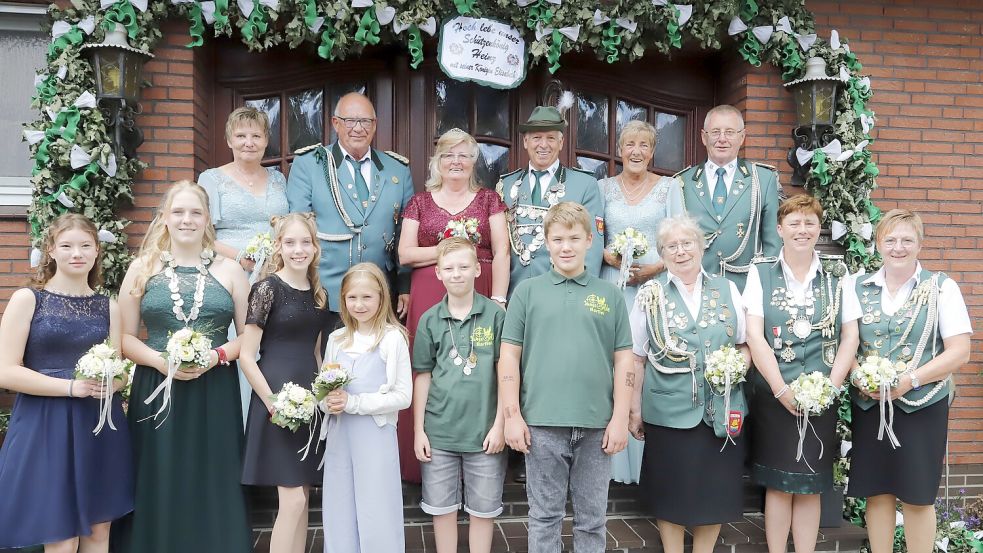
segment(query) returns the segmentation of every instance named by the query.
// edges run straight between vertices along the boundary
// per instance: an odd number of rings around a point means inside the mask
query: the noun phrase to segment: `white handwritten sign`
[[[473,81],[493,88],[506,89],[517,87],[526,77],[526,44],[520,32],[513,27],[492,19],[460,16],[448,20],[442,25],[438,54],[438,61],[441,68],[449,77],[463,81]]]

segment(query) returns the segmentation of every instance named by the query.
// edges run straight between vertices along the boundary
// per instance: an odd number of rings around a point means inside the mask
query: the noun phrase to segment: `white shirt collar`
[[[728,183],[732,181],[737,168],[737,158],[721,166],[719,166],[708,159],[705,164],[705,172],[707,180],[711,184],[715,184],[717,167],[722,167],[725,171],[725,179]]]
[[[344,148],[339,141],[338,146],[342,153],[344,158],[350,157],[356,161],[362,161],[367,159],[371,157],[371,147],[367,149],[365,153],[362,157],[357,159]]]
[[[919,262],[916,262],[915,270],[912,276],[902,284],[899,290],[903,289],[907,286],[912,285],[917,285],[920,279],[920,275],[922,271],[922,267]],[[871,277],[870,282],[882,288],[886,288],[886,279],[883,266]]]
[[[685,282],[677,275],[666,269],[666,273],[668,281],[666,282],[675,282],[680,290],[685,291]],[[702,281],[704,277],[709,278],[708,274],[701,268],[700,272],[699,277],[696,281],[697,285],[702,285]]]
[[[798,283],[804,286],[812,282],[819,270],[820,264],[818,253],[814,250],[811,263],[805,278],[804,282]],[[784,258],[784,246],[778,255],[786,281],[793,281],[798,282]]]
[[[551,178],[553,177],[558,169],[560,164],[558,159],[552,163],[546,170]],[[533,178],[532,173],[534,169],[530,163],[529,168],[529,179]]]

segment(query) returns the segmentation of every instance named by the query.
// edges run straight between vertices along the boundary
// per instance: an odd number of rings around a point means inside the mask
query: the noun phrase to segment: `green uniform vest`
[[[843,295],[841,279],[826,271],[821,264],[812,283],[814,302],[814,311],[810,314],[799,307],[797,317],[809,320],[810,332],[803,340],[793,333],[794,322],[790,312],[785,309],[792,294],[787,294],[787,286],[783,269],[780,261],[770,261],[756,264],[761,283],[762,291],[765,339],[773,348],[783,380],[788,384],[802,374],[818,371],[829,377],[838,347],[842,315],[841,310]],[[771,390],[758,371],[751,381],[760,389]],[[781,341],[781,347],[777,348],[776,335]]]
[[[691,317],[682,297],[674,284],[668,284],[668,275],[664,273],[641,287],[638,294],[646,308],[649,339],[646,345],[648,356],[642,394],[642,418],[647,423],[672,428],[686,429],[695,427],[702,421],[713,428],[718,437],[726,437],[728,415],[725,411],[725,399],[722,394],[716,394],[704,376],[705,356],[726,345],[736,346],[737,317],[744,314],[734,312],[730,284],[727,279],[703,275],[701,306],[696,318]],[[731,387],[730,411],[740,413],[742,418],[748,412],[742,383]]]
[[[944,273],[933,273],[923,270],[919,276],[919,281],[907,300],[892,317],[881,311],[882,288],[873,283],[872,276],[857,278],[856,289],[863,313],[859,326],[860,344],[858,356],[861,360],[867,355],[875,353],[893,362],[902,361],[909,365],[909,372],[925,364],[944,351],[944,345],[938,327],[937,303],[940,287],[947,277]],[[951,377],[938,382],[924,385],[917,390],[912,390],[894,402],[896,406],[909,413],[949,397],[952,390]],[[851,386],[852,401],[862,409],[866,410],[877,404],[873,399],[862,397],[856,388]],[[917,366],[911,366],[913,360]]]

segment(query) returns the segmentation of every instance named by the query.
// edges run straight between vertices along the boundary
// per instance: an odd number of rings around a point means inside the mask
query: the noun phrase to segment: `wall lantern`
[[[801,148],[812,151],[827,145],[834,137],[834,120],[836,112],[836,95],[839,79],[827,76],[825,59],[814,57],[807,60],[805,77],[786,83],[784,86],[792,91],[796,112],[796,126],[791,133],[796,144],[788,151],[787,160],[799,182],[803,183],[808,179],[810,164],[800,165],[796,156],[796,149]]]
[[[127,157],[134,157],[136,150],[143,142],[143,132],[135,125],[134,116],[138,112],[143,64],[154,56],[148,52],[133,47],[129,45],[124,27],[118,22],[112,31],[108,31],[103,42],[98,44],[85,44],[80,48],[88,54],[93,69],[96,83],[96,93],[100,108],[107,119],[107,123],[113,130],[114,151],[118,158],[121,153]]]

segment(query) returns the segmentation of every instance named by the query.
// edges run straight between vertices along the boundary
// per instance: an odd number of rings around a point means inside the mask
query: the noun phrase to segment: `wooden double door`
[[[575,93],[575,106],[566,114],[570,124],[560,162],[592,171],[599,179],[621,171],[616,137],[625,123],[636,118],[655,124],[659,135],[652,169],[659,174],[673,174],[705,156],[698,136],[706,111],[715,104],[719,63],[714,57],[680,54],[671,60],[659,58],[609,64],[584,55],[565,56],[562,68],[553,76],[540,66],[530,70],[525,81],[515,90],[499,90],[454,80],[444,75],[431,55],[417,71],[409,68],[406,54],[397,48],[373,48],[357,59],[329,62],[303,49],[289,50],[285,48],[253,54],[231,41],[217,41],[209,53],[213,76],[214,142],[212,167],[230,161],[232,155],[224,146],[224,120],[232,110],[247,103],[268,112],[271,122],[271,138],[264,165],[278,166],[286,175],[297,148],[336,140],[329,120],[339,98],[351,90],[367,94],[376,106],[378,121],[375,147],[399,152],[411,160],[411,167],[418,190],[425,181],[436,138],[455,126],[471,133],[479,143],[478,178],[484,186],[494,187],[500,175],[528,163],[518,126],[540,103],[553,101],[562,89]]]

